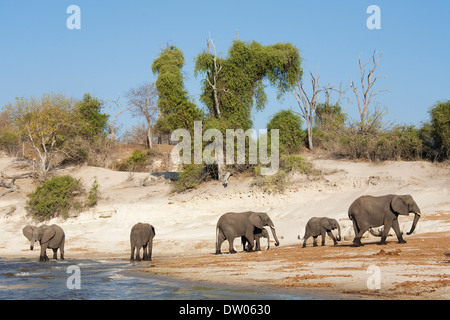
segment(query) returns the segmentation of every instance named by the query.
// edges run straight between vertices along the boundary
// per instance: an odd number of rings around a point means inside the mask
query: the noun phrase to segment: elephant
[[[57,250],[60,249],[60,259],[64,261],[64,256],[65,234],[62,228],[56,225],[46,226],[48,225],[43,225],[39,227],[29,226],[24,227],[22,231],[24,235],[30,242],[30,250],[34,250],[34,242],[39,241],[41,249],[40,254],[40,261],[48,261],[49,259],[46,253],[46,249],[49,248],[53,250],[53,259],[57,259]]]
[[[279,244],[274,225],[267,213],[263,212],[258,212],[248,211],[246,212],[229,212],[222,215],[217,222],[216,231],[216,254],[221,254],[221,244],[227,239],[229,243],[229,253],[236,253],[233,244],[235,238],[245,236],[249,243],[248,247],[248,251],[252,251],[255,236],[254,233],[255,228],[262,229],[266,226],[270,227],[275,240],[275,245],[278,246]]]
[[[378,197],[366,195],[360,197],[353,202],[349,208],[348,215],[353,224],[355,235],[353,242],[354,246],[362,246],[361,239],[364,233],[372,227],[384,226],[379,244],[386,244],[386,238],[392,226],[398,239],[398,243],[406,243],[402,236],[398,221],[398,215],[409,215],[410,212],[414,213],[415,215],[410,231],[405,234],[409,235],[412,234],[416,227],[417,223],[421,216],[421,211],[411,195],[402,195],[388,194],[390,195],[378,196]]]
[[[134,254],[136,249],[136,260],[140,262],[140,249],[143,248],[143,261],[152,261],[152,251],[153,239],[155,235],[155,227],[147,223],[137,223],[132,227],[130,235],[131,251],[131,255],[130,260],[133,261],[135,260]]]
[[[312,217],[307,223],[305,228],[305,232],[304,239],[302,247],[306,247],[306,242],[309,237],[313,236],[313,246],[317,246],[317,237],[321,234],[322,242],[322,246],[326,245],[325,244],[325,235],[326,233],[330,236],[334,243],[334,245],[337,245],[337,241],[341,241],[341,232],[339,224],[335,219],[324,217]],[[331,231],[336,229],[338,230],[338,235],[336,239]]]
[[[261,229],[255,228],[253,233],[255,238],[256,243],[255,250],[257,251],[261,251],[260,246],[260,238],[267,238],[267,249],[265,250],[269,250],[270,246],[270,237],[268,232],[265,228]],[[245,251],[245,249],[246,243],[250,243],[249,242],[245,236],[242,236],[241,239],[243,247],[243,251]]]

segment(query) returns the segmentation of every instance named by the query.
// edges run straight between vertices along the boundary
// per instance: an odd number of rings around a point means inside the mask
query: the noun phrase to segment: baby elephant
[[[325,232],[330,236],[334,243],[334,245],[337,245],[337,241],[341,241],[341,234],[340,227],[337,221],[334,219],[324,217],[320,218],[316,217],[312,217],[308,222],[305,229],[305,233],[304,237],[303,248],[306,246],[306,242],[309,237],[313,236],[313,245],[317,247],[317,237],[321,234],[322,242],[322,246],[326,245],[325,244]],[[337,240],[331,231],[337,229],[338,229],[338,235]]]
[[[256,244],[255,251],[261,251],[260,246],[260,238],[267,238],[267,249],[265,250],[269,250],[270,246],[270,237],[268,232],[264,227],[263,229],[255,228],[254,231],[254,237],[256,241]],[[246,244],[249,243],[248,239],[244,236],[242,236],[241,239],[243,247],[243,251],[246,251]]]
[[[62,228],[56,225],[46,226],[48,225],[43,225],[39,227],[29,226],[24,227],[22,231],[24,235],[30,242],[30,250],[34,250],[34,245],[36,241],[39,241],[41,249],[40,252],[40,261],[48,261],[49,259],[46,253],[46,249],[48,248],[53,250],[53,259],[57,259],[57,250],[60,249],[60,256],[61,260],[64,260],[64,254],[65,234]]]
[[[132,227],[130,236],[131,250],[131,255],[130,260],[135,260],[134,255],[136,248],[136,260],[140,262],[140,249],[143,248],[143,260],[151,261],[152,253],[152,247],[153,239],[155,235],[155,228],[151,225],[147,223],[138,223]]]

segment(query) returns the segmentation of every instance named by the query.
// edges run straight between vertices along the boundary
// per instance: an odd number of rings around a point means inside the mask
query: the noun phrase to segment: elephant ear
[[[258,213],[254,213],[249,216],[249,222],[254,226],[257,228],[262,229],[264,228],[264,226],[262,222],[262,220]]]
[[[24,236],[30,241],[32,240],[32,238],[34,227],[30,226],[25,226],[27,227],[24,227],[22,231],[23,231]]]
[[[42,236],[41,242],[44,243],[48,242],[49,240],[55,236],[56,232],[56,230],[55,229],[51,227],[46,227],[48,228],[45,228],[43,233]]]
[[[401,215],[409,215],[408,205],[402,196],[395,196],[391,201],[391,207],[394,212]]]
[[[332,230],[332,227],[330,222],[329,219],[325,218],[322,218],[320,221],[320,225],[327,230]]]

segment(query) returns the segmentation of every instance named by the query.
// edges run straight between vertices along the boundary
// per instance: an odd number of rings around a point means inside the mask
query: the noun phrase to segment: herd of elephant
[[[408,215],[413,212],[415,216],[410,231],[405,234],[409,235],[414,232],[421,213],[419,208],[411,195],[391,195],[381,196],[361,196],[352,203],[348,211],[348,215],[353,224],[355,235],[353,242],[354,246],[362,246],[361,239],[365,232],[374,227],[384,226],[381,237],[380,244],[385,244],[388,233],[392,227],[400,243],[405,243],[400,230],[398,219],[398,215]],[[267,238],[268,249],[270,245],[269,235],[265,227],[270,227],[277,247],[280,243],[277,237],[274,224],[266,212],[231,212],[223,214],[218,220],[216,228],[216,254],[221,254],[221,245],[226,239],[229,244],[229,253],[236,253],[233,244],[235,238],[241,237],[244,251],[260,250],[260,238]],[[46,249],[53,249],[53,259],[57,259],[57,250],[60,249],[60,258],[64,260],[64,252],[65,234],[61,227],[55,225],[47,226],[43,225],[39,227],[27,226],[23,229],[23,233],[30,242],[30,249],[33,250],[35,242],[39,241],[41,247],[40,262],[49,260]],[[131,253],[130,260],[140,260],[140,250],[143,249],[143,260],[151,260],[152,254],[153,239],[155,235],[155,228],[147,223],[138,223],[132,227],[130,235]],[[317,238],[320,234],[324,246],[326,233],[332,239],[335,246],[341,239],[339,223],[334,219],[324,217],[320,218],[315,217],[310,219],[306,225],[303,244],[304,248],[309,237],[314,237],[313,245],[317,247]],[[336,238],[331,231],[337,229],[339,233]]]

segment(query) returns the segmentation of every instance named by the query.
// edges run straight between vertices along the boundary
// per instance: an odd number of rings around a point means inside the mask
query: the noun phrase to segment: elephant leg
[[[317,245],[317,237],[319,236],[313,236],[313,246],[316,247]]]
[[[305,248],[306,246],[306,244],[307,240],[311,237],[311,233],[310,235],[309,231],[305,230],[305,234],[303,239],[304,239],[302,247]]]
[[[234,249],[234,239],[233,237],[229,237],[228,239],[227,237],[229,244],[229,253],[233,254],[237,252]],[[250,247],[250,244],[249,245]]]
[[[145,245],[143,245],[143,260],[146,261],[147,259],[147,244]]]
[[[60,246],[59,248],[60,254],[60,259],[63,260],[64,260],[64,241],[63,241]]]
[[[367,232],[369,230],[369,226],[365,226],[360,228],[359,227],[359,232],[356,234],[354,239],[353,242],[355,246],[363,246],[362,242],[361,244],[361,239],[365,232]]]
[[[49,259],[46,253],[46,251],[48,244],[41,244],[40,259],[40,261],[48,261]]]
[[[256,244],[255,251],[261,251],[260,246],[260,238],[259,236],[255,236]]]
[[[402,233],[399,226],[398,219],[395,219],[392,224],[392,228],[394,229],[394,233],[395,232],[398,239],[398,243],[402,243],[401,244],[406,243],[402,236]]]
[[[136,259],[134,260],[138,261],[142,260],[140,258],[140,252],[141,248],[140,246],[136,246]]]
[[[333,240],[335,246],[336,244],[337,246],[337,241],[333,234],[331,230],[327,231],[328,236]]]
[[[55,248],[57,249],[52,249],[53,251],[53,259],[57,260],[57,250],[59,249]]]
[[[216,249],[216,253],[214,254],[221,254],[221,246],[222,244],[225,240],[226,239],[224,235],[220,229],[216,232],[218,232],[217,236]]]
[[[243,246],[243,251],[246,251],[246,246],[247,240],[245,236],[241,236],[241,242]]]
[[[391,220],[385,220],[384,227],[380,242],[379,241],[379,245],[385,245],[387,244],[386,241],[387,236],[392,226],[392,222],[393,223]]]
[[[323,229],[321,231],[321,241],[322,239],[321,244],[323,246],[325,246],[325,243],[326,231],[327,230]]]
[[[131,253],[130,260],[133,261],[134,259],[135,249],[135,245],[132,244],[131,247]]]
[[[302,247],[305,248],[306,246],[307,239],[310,237],[305,235],[304,238],[303,244]]]

